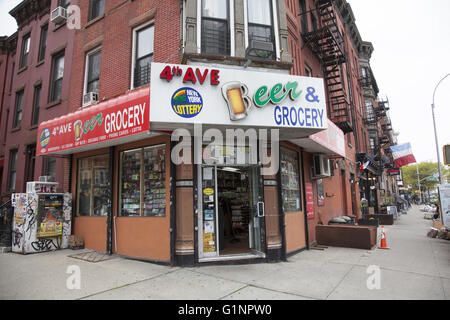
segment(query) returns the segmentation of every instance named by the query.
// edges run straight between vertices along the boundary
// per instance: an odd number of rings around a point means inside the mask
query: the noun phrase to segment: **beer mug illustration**
[[[74,124],[75,140],[75,141],[79,141],[81,139],[82,135],[82,122],[81,120],[77,120]]]
[[[222,92],[223,96],[227,103],[231,120],[236,120],[243,119],[247,116],[250,109],[252,105],[252,101],[247,95],[249,90],[246,85],[238,81],[233,81],[225,84],[222,88]]]

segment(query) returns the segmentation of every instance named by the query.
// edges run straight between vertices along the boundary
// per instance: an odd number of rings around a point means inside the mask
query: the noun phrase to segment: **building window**
[[[23,111],[23,106],[24,90],[22,90],[18,92],[17,91],[16,96],[15,107],[13,123],[13,128],[17,128],[20,127],[22,119]]]
[[[64,52],[61,52],[53,57],[52,66],[51,88],[50,93],[50,102],[56,101],[61,99],[62,86],[64,70]]]
[[[100,71],[101,55],[101,51],[97,49],[96,51],[91,53],[87,54],[86,59],[86,71],[85,86],[84,93],[93,92],[98,93],[99,85]]]
[[[201,52],[207,54],[230,55],[230,43],[229,10],[228,5],[229,1],[219,0],[202,0],[202,22],[201,45]]]
[[[54,178],[56,177],[56,158],[54,157],[45,157],[44,160],[44,175],[46,176],[50,176]]]
[[[20,68],[24,68],[28,63],[28,58],[30,50],[30,34],[27,34],[27,35],[23,37],[22,44],[22,48],[20,60]]]
[[[305,74],[307,77],[311,77],[313,76],[312,73],[312,69],[306,65],[305,66]]]
[[[109,155],[101,155],[92,157],[79,159],[78,164],[77,210],[77,216],[106,216],[111,208],[111,196],[110,192],[111,182]]]
[[[308,31],[307,10],[306,12],[306,0],[300,0],[300,11],[301,29],[302,33],[307,33]]]
[[[311,13],[311,21],[312,31],[316,31],[318,28],[317,23],[317,19],[315,15]]]
[[[9,164],[8,181],[8,190],[11,191],[15,191],[16,185],[16,176],[17,164],[18,150],[16,149],[12,149],[14,150],[10,150]]]
[[[285,148],[280,148],[281,172],[281,184],[283,205],[283,209],[284,213],[300,211],[301,209],[300,177],[299,176],[299,164],[298,153]]]
[[[38,62],[43,61],[45,58],[46,47],[48,28],[48,24],[47,24],[41,28],[41,33],[39,49]]]
[[[67,9],[70,4],[70,0],[58,0],[58,6],[59,6],[63,7]]]
[[[154,41],[154,25],[149,25],[136,30],[134,38],[135,42],[134,48],[135,52],[134,60],[133,77],[133,87],[136,88],[148,84],[150,81],[150,74],[151,62],[153,61]]]
[[[36,145],[34,144],[32,145],[28,145],[26,148],[26,169],[25,180],[26,182],[33,181],[34,181],[34,173],[36,154]]]
[[[99,16],[104,14],[105,0],[91,0],[90,3],[90,9],[89,20],[91,20]]]
[[[121,153],[120,160],[121,171],[119,216],[126,216],[164,217],[166,214],[166,191],[165,158],[165,145],[154,146],[126,151]]]
[[[32,115],[32,120],[31,125],[37,125],[39,121],[40,100],[41,96],[41,89],[42,89],[41,85],[39,85],[35,87],[34,92],[33,106]]]
[[[275,47],[275,41],[273,29],[272,16],[272,8],[270,0],[248,0],[248,24],[249,44],[252,40],[264,42],[272,43],[274,49]],[[275,48],[271,53],[267,51],[258,53],[261,58],[271,59],[275,59]]]

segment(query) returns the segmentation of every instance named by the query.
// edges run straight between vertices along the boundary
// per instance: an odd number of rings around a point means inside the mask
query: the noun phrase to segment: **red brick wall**
[[[178,1],[135,0],[135,1],[113,0],[106,1],[104,17],[95,22],[88,22],[89,2],[84,0],[80,6],[82,15],[81,20],[82,29],[76,33],[74,58],[73,65],[70,108],[74,110],[81,108],[84,82],[86,53],[100,45],[102,49],[99,90],[99,100],[106,100],[124,94],[130,89],[133,39],[133,29],[138,26],[154,20],[155,31],[154,46],[154,62],[180,63],[179,51],[180,45],[180,10]]]
[[[4,101],[4,107],[2,111],[1,127],[2,133],[6,130],[6,136],[4,148],[5,158],[5,163],[1,188],[1,193],[8,193],[7,189],[9,166],[9,149],[18,148],[16,187],[15,192],[24,192],[26,184],[25,178],[26,166],[25,156],[26,146],[37,143],[38,127],[31,125],[35,83],[41,82],[42,89],[41,94],[39,116],[39,123],[64,115],[69,111],[68,104],[70,87],[69,83],[71,71],[73,38],[76,32],[68,29],[65,25],[58,27],[50,21],[50,9],[57,7],[57,0],[51,0],[51,7],[45,15],[36,15],[25,25],[18,30],[16,55],[12,57],[15,63],[15,69],[9,68]],[[52,106],[49,105],[50,85],[52,65],[52,54],[62,51],[63,49],[65,53],[63,83],[60,103]],[[22,118],[20,129],[14,131],[12,127],[17,89],[24,88]],[[29,33],[31,34],[30,51],[27,63],[27,68],[18,73],[21,48],[23,36]],[[41,32],[41,25],[48,23],[48,28],[45,57],[43,63],[38,63],[38,56]],[[63,190],[64,178],[64,159],[58,158],[56,166],[56,180],[60,185],[60,190]],[[36,157],[34,172],[34,180],[43,175],[44,157]],[[11,90],[10,89],[10,72],[13,72],[13,82]],[[9,116],[6,120],[6,109],[9,109]],[[77,4],[75,0],[71,4]]]

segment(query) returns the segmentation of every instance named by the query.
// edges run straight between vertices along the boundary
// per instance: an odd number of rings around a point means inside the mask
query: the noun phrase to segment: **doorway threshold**
[[[215,257],[213,257],[199,258],[199,262],[209,262],[226,261],[241,260],[258,259],[262,259],[266,257],[267,256],[263,253],[246,253],[242,254],[232,254]]]

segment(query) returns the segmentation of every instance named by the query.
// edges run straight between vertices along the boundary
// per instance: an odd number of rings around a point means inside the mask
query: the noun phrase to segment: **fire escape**
[[[394,168],[392,154],[390,148],[393,142],[392,135],[393,130],[391,121],[389,115],[386,113],[389,109],[389,104],[388,100],[385,101],[379,101],[378,106],[375,110],[377,116],[378,122],[381,126],[381,130],[379,133],[379,142],[380,148],[383,148],[385,156],[390,160],[388,161],[384,161],[384,168]]]
[[[341,70],[341,65],[346,63],[346,56],[344,40],[340,33],[337,25],[336,14],[333,7],[333,0],[316,0],[316,7],[320,22],[320,28],[312,31],[303,33],[302,36],[305,42],[322,62],[324,76],[328,93],[328,112],[332,121],[345,133],[353,131],[350,109],[350,101],[344,83],[344,79]]]

